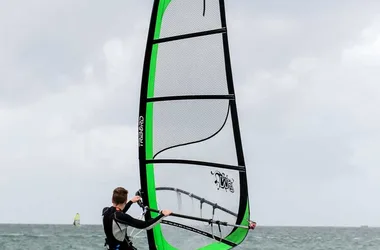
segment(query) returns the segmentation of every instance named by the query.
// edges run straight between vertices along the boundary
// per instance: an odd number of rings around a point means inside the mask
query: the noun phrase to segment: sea
[[[322,227],[263,227],[258,226],[255,230],[250,232],[244,243],[234,249],[249,250],[337,250],[380,250],[380,228],[344,228]],[[62,250],[66,249],[89,250],[104,249],[104,236],[101,225],[82,225],[78,228],[71,225],[38,225],[16,224],[0,224],[0,250]],[[141,238],[137,238],[133,241],[138,250],[147,249],[145,235]],[[184,242],[185,245],[180,249],[190,249],[188,243],[192,239],[182,239],[179,235],[178,240]]]

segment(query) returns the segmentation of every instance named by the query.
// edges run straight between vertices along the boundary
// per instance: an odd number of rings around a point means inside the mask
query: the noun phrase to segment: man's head
[[[128,191],[122,187],[118,187],[114,189],[112,199],[112,203],[116,205],[125,205],[126,202],[128,198]]]
[[[249,228],[253,230],[254,230],[256,226],[256,222],[252,221],[249,221]]]

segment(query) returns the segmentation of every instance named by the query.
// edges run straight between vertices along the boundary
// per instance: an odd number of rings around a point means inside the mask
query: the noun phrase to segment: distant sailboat
[[[80,215],[81,214],[77,213],[74,218],[74,220],[73,225],[76,226],[80,226]]]

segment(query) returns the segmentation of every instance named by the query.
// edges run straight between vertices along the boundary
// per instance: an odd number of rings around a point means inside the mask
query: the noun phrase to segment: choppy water
[[[289,227],[257,227],[247,238],[244,244],[235,249],[266,250],[339,250],[380,250],[380,228],[311,228]],[[79,229],[69,225],[14,225],[0,224],[0,249],[3,250],[53,250],[73,249],[90,250],[103,249],[104,236],[101,225],[82,225]],[[145,245],[144,238],[135,239],[135,245],[140,249],[148,249]],[[179,236],[178,240],[185,242],[188,250],[188,243],[190,239],[181,239]]]

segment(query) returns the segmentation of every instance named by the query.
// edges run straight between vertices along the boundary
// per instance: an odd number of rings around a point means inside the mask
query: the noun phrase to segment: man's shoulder
[[[102,215],[107,214],[105,213],[114,212],[111,210],[116,210],[112,208],[114,207],[110,206],[112,207],[104,207],[102,211]]]

